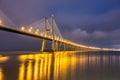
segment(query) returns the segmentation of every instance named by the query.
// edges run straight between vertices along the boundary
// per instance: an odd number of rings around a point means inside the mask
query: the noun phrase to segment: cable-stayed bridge
[[[65,50],[63,51],[72,50],[79,50],[83,51],[81,50],[88,51],[97,51],[106,50],[104,51],[109,50],[116,50],[114,49],[100,48],[88,46],[83,45],[73,42],[62,37],[62,36],[56,23],[54,19],[54,16],[53,16],[49,19],[47,19],[47,17],[44,18],[29,25],[25,27],[26,26],[21,26],[20,28],[16,27],[12,27],[10,26],[15,26],[13,22],[6,16],[2,13],[0,13],[0,30],[1,30],[13,33],[24,35],[33,37],[42,39],[42,44],[41,44],[42,46],[40,50],[40,51],[44,51],[45,49],[46,41],[49,41],[47,40],[51,41],[51,51],[60,51]]]

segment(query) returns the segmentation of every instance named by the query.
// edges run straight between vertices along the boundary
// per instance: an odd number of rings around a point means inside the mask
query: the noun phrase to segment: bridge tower
[[[52,32],[52,50],[55,51],[56,50],[55,47],[55,38],[54,25],[54,18],[53,14],[51,20]]]
[[[44,36],[47,35],[47,32],[52,30],[52,43],[51,47],[52,51],[56,51],[57,50],[56,46],[57,48],[57,42],[55,41],[55,37],[54,24],[54,16],[52,14],[51,21],[51,25],[52,29],[48,29],[47,26],[47,17],[45,17],[44,22],[45,30],[43,34]],[[42,41],[42,46],[40,51],[44,51],[45,47],[45,44],[46,40],[44,38]],[[55,43],[56,43],[56,44],[55,45]]]
[[[47,17],[45,17],[44,20],[45,31],[43,33],[44,36],[47,35],[47,30],[48,32],[47,25]],[[42,46],[40,51],[44,51],[45,47],[45,44],[46,40],[44,38],[42,41]]]

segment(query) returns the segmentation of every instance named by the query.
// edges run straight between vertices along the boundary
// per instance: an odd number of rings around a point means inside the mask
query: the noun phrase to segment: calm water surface
[[[49,53],[43,52],[45,53],[41,53],[35,52],[37,53],[22,53],[18,55],[12,55],[0,56],[0,80],[120,80],[120,52],[89,52],[85,53],[75,52],[61,52]],[[3,54],[8,54],[6,53],[0,53]],[[16,54],[18,53],[13,53]]]

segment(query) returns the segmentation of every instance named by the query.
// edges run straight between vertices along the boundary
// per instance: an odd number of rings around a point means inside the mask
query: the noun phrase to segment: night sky
[[[31,24],[32,23],[45,17],[45,16],[49,17],[53,14],[60,30],[64,38],[83,44],[92,46],[101,47],[116,48],[120,48],[120,0],[0,0],[0,10],[1,14],[2,12],[9,17],[9,19],[13,21],[14,24],[18,26]],[[0,50],[27,50],[31,49],[33,50],[37,50],[40,48],[40,44],[39,39],[35,39],[30,37],[23,36],[15,34],[2,31],[0,31]]]

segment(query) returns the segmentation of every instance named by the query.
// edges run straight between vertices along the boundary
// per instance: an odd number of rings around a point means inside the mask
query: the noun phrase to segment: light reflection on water
[[[0,80],[120,80],[120,56],[119,52],[114,52],[116,53],[111,52],[107,52],[89,53],[85,53],[67,52],[62,52],[48,53],[44,52],[44,53],[37,54],[33,54],[15,55],[0,57]]]

